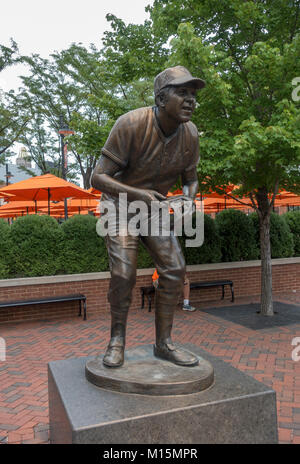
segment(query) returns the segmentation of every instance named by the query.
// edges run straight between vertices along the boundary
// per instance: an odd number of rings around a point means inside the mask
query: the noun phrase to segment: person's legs
[[[192,312],[196,310],[196,308],[190,305],[189,299],[190,295],[190,283],[188,278],[187,275],[185,275],[183,293],[183,298],[184,298],[182,310],[188,311]]]
[[[108,251],[111,274],[110,288],[107,296],[111,306],[111,338],[102,362],[107,366],[112,367],[118,367],[122,365],[124,361],[124,354],[126,333],[127,317],[131,301],[132,292],[136,279],[136,273],[137,253],[139,238],[130,236],[123,237],[119,236],[114,237],[106,236],[106,242]]]
[[[159,275],[157,292],[157,300],[160,300],[166,304],[175,306],[179,303],[179,299],[182,293],[183,281],[185,273],[185,260],[179,243],[177,237],[173,235],[169,236],[143,236],[141,239],[153,259]]]
[[[190,286],[189,288],[190,283],[189,285],[189,280],[186,275],[185,275],[183,291],[183,294],[184,300],[188,300],[189,302]]]
[[[179,243],[177,238],[173,235],[165,237],[158,236],[141,237],[144,243],[153,259],[159,275],[158,287],[156,291],[155,323],[156,331],[156,342],[154,348],[154,355],[181,365],[194,365],[198,363],[198,359],[192,354],[179,349],[176,349],[171,340],[171,334],[173,323],[175,309],[182,295],[182,290],[185,272],[185,260]]]

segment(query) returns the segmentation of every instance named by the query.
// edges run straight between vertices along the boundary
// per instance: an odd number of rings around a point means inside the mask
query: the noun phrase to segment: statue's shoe
[[[167,343],[159,345],[154,345],[154,355],[159,358],[169,361],[181,366],[194,366],[198,364],[199,360],[195,355],[187,351],[177,348],[173,344]]]
[[[124,359],[125,341],[123,337],[113,337],[110,341],[105,354],[103,358],[103,364],[108,367],[119,367],[123,365],[124,361]]]

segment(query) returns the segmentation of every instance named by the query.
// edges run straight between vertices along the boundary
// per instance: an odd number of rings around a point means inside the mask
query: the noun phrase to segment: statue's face
[[[187,84],[183,86],[176,86],[170,87],[168,94],[165,99],[163,103],[164,108],[167,115],[173,119],[176,119],[178,123],[188,122],[191,118],[195,108],[196,100],[196,96],[197,88]]]

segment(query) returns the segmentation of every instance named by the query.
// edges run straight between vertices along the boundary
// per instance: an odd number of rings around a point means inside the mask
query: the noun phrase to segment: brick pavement
[[[0,362],[0,443],[48,443],[49,424],[48,413],[47,362],[81,356],[92,356],[104,350],[109,336],[109,320],[108,313],[89,316],[87,322],[75,317],[64,320],[54,320],[4,324],[0,326],[0,336],[6,340],[6,361]],[[214,306],[233,305],[230,301],[222,302],[218,300],[208,303],[198,303],[199,312],[186,313],[178,309],[173,334],[174,341],[189,342],[197,345],[274,389],[277,395],[279,443],[300,444],[300,362],[293,361],[291,357],[292,347],[291,340],[300,334],[300,325],[294,325],[270,328],[259,331],[251,330],[216,316],[209,315],[200,310]],[[128,347],[133,345],[134,340],[140,343],[152,343],[154,338],[154,313],[133,309],[130,313],[128,324]],[[296,293],[275,294],[274,299],[278,301],[300,304],[300,291]],[[235,305],[259,301],[256,297],[245,297],[236,299]]]

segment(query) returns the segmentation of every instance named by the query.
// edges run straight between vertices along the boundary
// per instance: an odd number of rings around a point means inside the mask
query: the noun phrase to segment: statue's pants
[[[138,248],[140,240],[142,241],[152,258],[159,275],[159,283],[156,292],[156,307],[163,307],[175,309],[182,294],[185,271],[185,260],[177,237],[171,232],[171,236],[114,236],[106,235],[106,242],[110,262],[111,278],[108,299],[111,305],[112,311],[122,311],[127,312],[131,303],[132,291],[136,281],[136,275]]]

